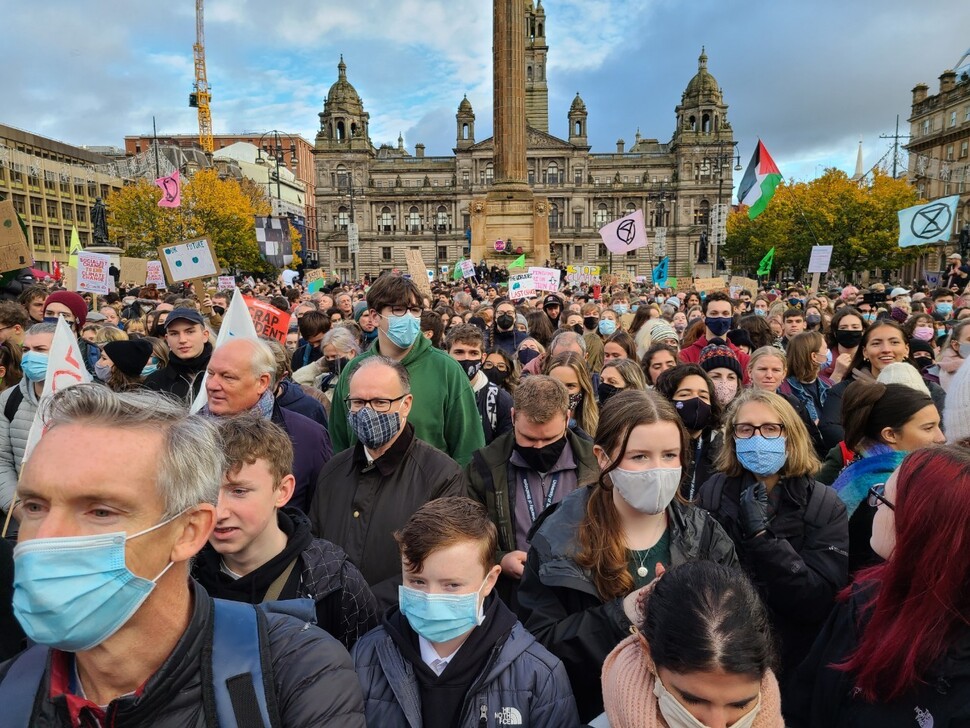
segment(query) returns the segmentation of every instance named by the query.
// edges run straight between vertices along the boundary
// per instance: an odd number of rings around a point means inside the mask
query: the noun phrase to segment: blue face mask
[[[174,563],[169,563],[155,579],[151,580],[136,576],[125,565],[125,542],[160,528],[177,518],[180,514],[129,537],[123,532],[84,536],[35,539],[18,544],[14,551],[14,583],[13,610],[27,637],[37,643],[69,652],[85,651],[101,644],[125,624],[140,607],[154,589],[156,583]]]
[[[487,577],[477,591],[467,594],[429,594],[404,586],[399,586],[399,601],[400,609],[414,631],[432,643],[446,642],[468,632],[481,624],[484,619],[484,612],[478,601],[481,590],[487,581]]]
[[[612,335],[616,330],[616,322],[610,319],[604,319],[599,322],[598,327],[600,334],[607,336]]]
[[[754,315],[759,316],[763,317],[767,316],[767,311],[763,309],[756,309],[758,308],[754,309]]]
[[[655,300],[658,305],[663,306],[666,301],[666,298],[662,296],[657,296]]]
[[[717,337],[723,337],[730,329],[733,322],[733,319],[729,317],[705,317],[705,324],[710,331]]]
[[[158,370],[160,362],[156,358],[152,357],[150,361],[143,369],[141,374],[144,378],[152,374]]]
[[[629,310],[629,306],[626,304],[617,304],[612,307],[615,312],[620,315],[626,314]]]
[[[953,310],[953,304],[949,302],[942,302],[935,305],[934,311],[944,315],[950,315]]]
[[[48,354],[30,351],[23,354],[21,362],[21,368],[29,381],[33,382],[42,382],[45,380],[48,366]]]
[[[876,320],[876,313],[872,312],[867,312],[862,314],[863,319],[868,322],[872,322]]]
[[[420,324],[419,319],[409,313],[399,316],[392,315],[387,317],[388,325],[387,336],[393,344],[402,349],[407,349],[413,344],[420,332]]]
[[[759,434],[755,434],[751,438],[735,440],[736,455],[743,468],[759,477],[776,474],[783,468],[787,460],[786,447],[786,438],[782,436],[772,439],[765,438]]]

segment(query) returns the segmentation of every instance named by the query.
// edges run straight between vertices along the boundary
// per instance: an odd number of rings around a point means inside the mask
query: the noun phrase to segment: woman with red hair
[[[970,527],[970,453],[966,449],[949,446],[920,449],[908,455],[884,485],[872,486],[869,498],[876,507],[870,546],[887,561],[859,573],[853,585],[847,589],[806,659],[791,678],[783,705],[786,718],[791,728],[852,728],[865,726],[939,728],[970,725]]]

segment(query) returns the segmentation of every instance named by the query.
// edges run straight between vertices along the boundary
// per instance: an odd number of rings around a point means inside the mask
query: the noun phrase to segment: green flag
[[[78,254],[82,249],[78,232],[76,226],[72,226],[70,251],[69,254],[69,261],[68,265],[76,269],[78,266]]]
[[[452,280],[456,281],[462,278],[461,263],[465,260],[462,256],[454,265],[454,269],[452,273]]]
[[[773,246],[760,262],[757,271],[757,276],[765,276],[770,275],[775,249]]]
[[[508,269],[510,270],[514,268],[524,268],[526,260],[525,254],[521,254],[515,261],[508,265]]]

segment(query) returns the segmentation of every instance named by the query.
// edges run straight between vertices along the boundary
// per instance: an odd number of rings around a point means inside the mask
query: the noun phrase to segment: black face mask
[[[599,400],[601,406],[611,397],[623,389],[601,381],[597,388],[597,393]]]
[[[469,379],[473,379],[482,367],[482,362],[478,359],[458,359],[457,362],[462,368]]]
[[[224,315],[226,310],[225,307],[214,305],[212,307],[213,312],[221,316]]]
[[[588,330],[595,330],[597,327],[599,322],[599,318],[594,316],[588,316],[583,318],[583,326]]]
[[[153,327],[151,335],[154,337],[164,339],[166,335],[166,329],[164,324],[160,324]]]
[[[500,370],[495,367],[483,370],[485,375],[489,381],[497,385],[502,385],[508,377],[510,373],[508,370]]]
[[[916,365],[920,371],[924,371],[934,363],[933,357],[929,356],[914,356],[913,361]]]
[[[580,406],[583,400],[583,392],[576,392],[576,393],[569,395],[569,408],[575,417],[577,408]]]
[[[580,324],[576,324],[571,327],[571,328],[576,334],[581,335],[583,334],[583,326]]]
[[[344,367],[348,364],[349,360],[347,357],[340,357],[334,360],[328,361],[328,367],[330,372],[339,375],[342,371]]]
[[[497,317],[496,321],[497,327],[501,330],[508,330],[512,328],[515,322],[514,316],[507,314],[502,314]]]
[[[852,349],[858,347],[861,342],[863,335],[863,331],[837,330],[835,333],[835,338],[839,346],[848,349]]]
[[[527,349],[521,349],[517,352],[517,356],[521,364],[524,366],[541,354],[537,350],[525,348]]]
[[[674,406],[688,431],[696,431],[705,429],[710,422],[712,411],[711,405],[696,397],[686,400],[673,402]]]
[[[558,440],[540,448],[528,447],[517,444],[515,446],[516,451],[521,455],[530,468],[539,473],[548,473],[555,465],[563,451],[566,443],[566,439],[564,435]]]

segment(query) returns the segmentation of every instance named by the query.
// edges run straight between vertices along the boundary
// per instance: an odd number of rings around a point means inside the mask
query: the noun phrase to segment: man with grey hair
[[[213,352],[207,367],[206,387],[207,403],[201,412],[206,415],[216,417],[232,416],[244,412],[250,412],[271,420],[286,431],[294,447],[293,473],[297,483],[289,505],[306,512],[311,501],[321,468],[331,458],[333,451],[328,431],[322,425],[294,411],[281,407],[274,397],[277,366],[273,352],[265,342],[246,339],[229,339]]]
[[[587,344],[582,334],[567,330],[559,330],[551,341],[546,354],[535,358],[523,368],[523,374],[532,375],[542,373],[546,360],[562,352],[574,352],[586,358]]]
[[[391,359],[377,355],[365,359],[351,372],[347,397],[343,402],[333,401],[333,408],[346,408],[348,424],[356,437],[355,446],[336,454],[322,469],[309,513],[315,535],[340,545],[367,580],[382,611],[398,602],[398,587],[402,583],[399,548],[393,536],[424,503],[439,497],[465,495],[467,484],[459,466],[452,458],[416,437],[414,427],[408,420],[413,404],[408,371],[402,364]]]
[[[235,699],[267,694],[263,708],[253,707],[273,724],[288,728],[311,726],[364,726],[362,697],[348,653],[334,638],[299,618],[270,611],[256,615],[253,607],[212,600],[203,588],[189,579],[190,563],[212,533],[224,462],[220,438],[214,425],[163,396],[148,392],[115,393],[98,384],[81,384],[61,391],[52,399],[46,419],[47,429],[27,463],[17,489],[25,510],[15,557],[14,612],[35,646],[0,667],[5,725],[63,727],[109,725],[162,728],[227,724],[239,706],[236,723],[241,725],[244,706]],[[137,453],[120,467],[115,457],[99,456],[106,441],[112,443],[112,452]]]

